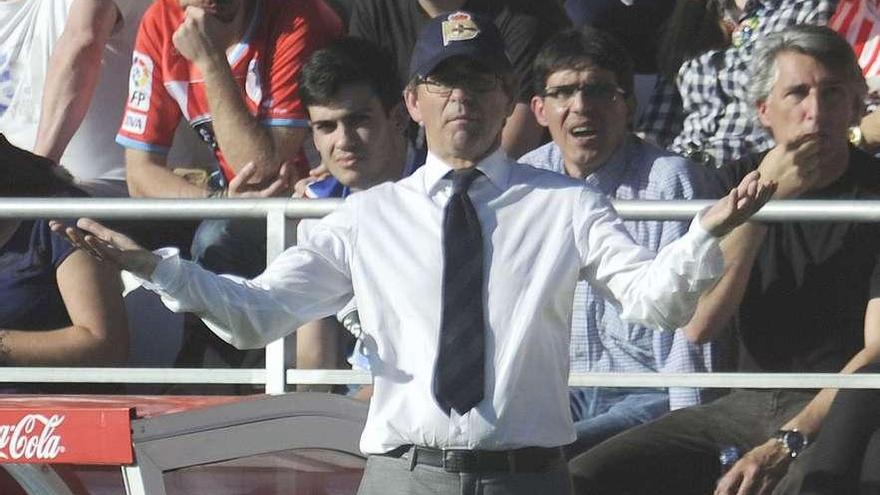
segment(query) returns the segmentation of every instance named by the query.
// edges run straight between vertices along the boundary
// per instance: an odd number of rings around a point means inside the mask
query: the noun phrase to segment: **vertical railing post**
[[[295,231],[293,222],[290,229],[283,209],[272,210],[267,213],[267,237],[266,241],[267,265],[287,248],[295,242]],[[285,339],[281,338],[267,345],[265,351],[266,380],[265,393],[270,394],[284,394],[286,389]]]

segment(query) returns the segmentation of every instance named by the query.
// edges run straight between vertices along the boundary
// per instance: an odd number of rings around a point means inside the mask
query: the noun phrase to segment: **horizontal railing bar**
[[[725,388],[791,388],[795,389],[808,388],[853,388],[880,389],[880,374],[860,374],[802,373],[771,374],[753,373],[578,373],[570,375],[569,386],[633,387],[656,387],[661,388],[674,387]],[[287,374],[288,384],[304,383],[311,384],[370,384],[370,373],[347,370],[304,370],[288,369]]]
[[[89,217],[105,219],[168,219],[172,220],[218,218],[265,218],[269,212],[283,210],[288,217],[305,218],[314,218],[321,217],[333,211],[343,200],[337,199],[308,200],[279,198],[261,199],[233,199],[221,200],[195,199],[89,198],[53,198],[49,200],[42,198],[0,199],[0,218],[50,218]]]
[[[287,384],[291,385],[300,384],[322,384],[335,385],[358,384],[364,385],[372,383],[372,377],[370,372],[351,370],[311,369],[287,369],[286,374]]]
[[[282,209],[287,217],[295,218],[318,217],[328,214],[343,202],[338,199],[307,200],[278,198],[266,199],[231,199],[222,201],[201,199],[69,198],[38,199],[32,198],[0,198],[0,218],[49,218],[83,216],[110,219],[190,219],[213,218],[263,218],[271,211]],[[765,221],[880,221],[880,200],[779,200],[770,202],[754,218]],[[699,211],[709,205],[710,201],[659,201],[617,200],[612,202],[622,216],[629,219],[656,220],[689,220]]]
[[[767,389],[807,389],[830,388],[880,389],[880,374],[789,373],[578,373],[570,375],[569,384],[573,386],[636,387],[762,388]],[[9,367],[0,371],[0,383],[144,383],[167,384],[177,383],[194,384],[244,384],[265,385],[265,369],[119,368],[75,368]],[[371,384],[371,376],[368,372],[348,370],[307,370],[287,369],[286,374],[287,384]]]
[[[616,374],[610,373],[572,374],[569,381],[570,386],[635,387],[655,387],[659,388],[676,387],[721,388],[800,389],[841,388],[866,389],[880,389],[880,374],[795,373],[717,373],[638,373]]]
[[[842,221],[873,222],[880,221],[880,200],[775,200],[770,202],[753,216],[756,220],[772,222],[797,221]],[[646,220],[691,220],[696,213],[712,204],[712,201],[701,200],[681,201],[613,200],[613,204],[623,218],[627,219]]]
[[[176,383],[195,384],[244,384],[261,385],[265,384],[265,368],[247,369],[169,368],[71,368],[27,367],[2,367],[0,371],[0,383],[135,383],[172,384]]]

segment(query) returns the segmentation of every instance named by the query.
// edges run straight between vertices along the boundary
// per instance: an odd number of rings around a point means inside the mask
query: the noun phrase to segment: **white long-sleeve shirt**
[[[313,229],[309,243],[286,250],[259,276],[251,281],[217,276],[175,256],[165,257],[152,275],[153,286],[172,310],[197,312],[220,337],[239,347],[257,347],[289,333],[307,321],[334,314],[356,293],[375,386],[361,448],[366,453],[382,453],[405,443],[435,447],[497,450],[531,446],[560,446],[575,440],[568,406],[568,350],[574,288],[579,277],[585,277],[622,304],[621,317],[653,326],[674,329],[689,321],[699,295],[721,274],[723,263],[717,241],[695,221],[687,234],[656,255],[634,243],[606,198],[579,181],[516,163],[498,151],[477,164],[483,173],[468,190],[484,231],[484,289],[481,294],[486,308],[486,387],[484,400],[464,416],[447,416],[434,402],[431,385],[440,327],[442,274],[442,213],[451,193],[450,167],[430,154],[424,167],[399,182],[381,185],[354,195]]]

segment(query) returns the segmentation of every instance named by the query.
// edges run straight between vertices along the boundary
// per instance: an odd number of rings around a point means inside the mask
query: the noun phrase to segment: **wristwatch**
[[[848,135],[849,142],[856,148],[864,149],[865,145],[865,140],[864,135],[859,125],[854,126],[849,128]]]
[[[787,452],[789,456],[793,459],[797,458],[809,444],[807,437],[796,429],[787,430],[783,429],[776,432],[774,437],[776,441],[780,443]]]

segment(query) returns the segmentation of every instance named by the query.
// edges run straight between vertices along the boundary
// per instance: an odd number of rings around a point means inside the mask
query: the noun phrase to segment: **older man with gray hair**
[[[880,357],[880,273],[876,259],[880,248],[880,228],[875,224],[813,222],[766,224],[750,222],[738,227],[721,243],[728,269],[719,284],[703,299],[689,327],[706,340],[736,314],[740,328],[739,370],[746,372],[852,372]],[[798,493],[802,479],[803,458],[814,454],[809,447],[818,434],[836,390],[738,390],[710,404],[682,410],[618,436],[571,461],[577,492],[616,495],[634,493],[709,494]],[[755,56],[752,95],[758,120],[770,131],[778,146],[769,152],[727,165],[718,171],[722,184],[728,185],[753,169],[779,184],[774,198],[847,199],[874,198],[880,186],[880,162],[848,144],[848,128],[861,117],[866,84],[849,44],[828,28],[800,25],[767,37]]]

